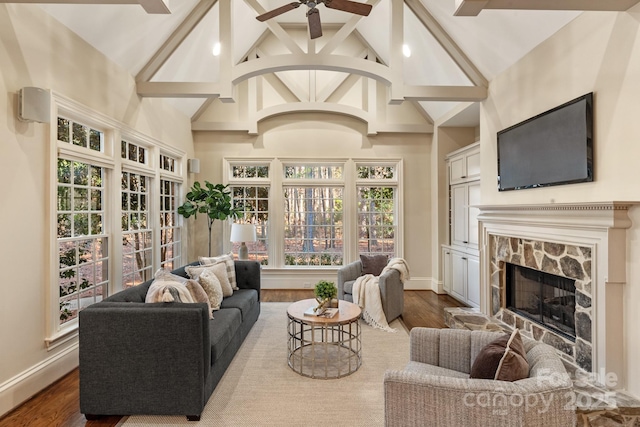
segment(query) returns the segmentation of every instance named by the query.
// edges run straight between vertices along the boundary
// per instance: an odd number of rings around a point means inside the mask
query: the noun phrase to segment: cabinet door
[[[466,261],[467,271],[467,303],[472,306],[476,307],[480,307],[480,283],[479,260],[477,257],[468,256]]]
[[[467,184],[467,201],[468,213],[467,238],[468,246],[475,248],[478,248],[479,230],[478,220],[479,208],[475,207],[480,204],[480,182],[472,182]]]
[[[468,244],[468,220],[467,197],[467,188],[465,184],[461,184],[451,187],[451,244],[464,246]]]
[[[466,167],[466,171],[465,175],[467,180],[480,179],[480,153],[478,149],[477,151],[468,154],[465,159]]]
[[[451,289],[451,295],[462,301],[466,301],[466,280],[467,282],[466,273],[467,270],[466,265],[467,260],[465,254],[451,250],[452,271],[451,278],[452,276]]]
[[[452,273],[452,266],[451,253],[449,248],[443,248],[442,253],[442,270],[443,286],[443,290],[448,293],[451,293]]]
[[[450,173],[449,179],[449,183],[452,184],[463,182],[466,175],[466,164],[465,159],[463,155],[459,155],[459,156],[451,158],[449,161],[450,167],[449,169]]]

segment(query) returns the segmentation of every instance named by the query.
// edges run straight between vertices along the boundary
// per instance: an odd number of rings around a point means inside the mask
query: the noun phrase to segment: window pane
[[[242,222],[249,223],[256,225],[257,242],[246,242],[249,252],[249,258],[259,261],[263,265],[268,265],[268,244],[267,227],[269,214],[268,209],[269,187],[230,186],[234,206],[245,206],[244,215]],[[237,254],[241,243],[237,242],[232,242],[232,253]],[[262,206],[262,211],[258,208]]]
[[[181,244],[180,237],[180,229],[173,219],[177,215],[175,202],[178,190],[178,184],[168,180],[161,180],[160,186],[161,208],[160,216],[161,220],[161,244],[160,248],[161,254],[161,267],[172,269],[176,267],[181,255],[180,248]]]
[[[343,214],[342,209],[343,203],[343,187],[288,187],[284,189],[285,209],[285,233],[284,237],[285,265],[342,265],[343,259]]]
[[[366,187],[362,186],[358,188],[358,222],[359,226],[358,235],[358,245],[359,253],[364,254],[386,254],[390,256],[395,256],[396,248],[396,243],[395,236],[396,232],[395,211],[395,189],[392,187]]]

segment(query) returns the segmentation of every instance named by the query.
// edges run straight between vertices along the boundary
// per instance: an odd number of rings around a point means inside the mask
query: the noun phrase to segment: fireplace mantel
[[[620,381],[617,387],[624,387],[625,367],[623,356],[623,292],[626,281],[626,230],[633,225],[627,211],[639,202],[613,202],[525,205],[479,205],[479,215],[481,271],[481,310],[488,315],[496,315],[496,300],[504,301],[504,291],[496,282],[499,271],[498,263],[505,260],[496,260],[490,245],[503,238],[513,239],[513,246],[522,241],[566,245],[573,247],[588,248],[591,258],[589,263],[591,282],[585,291],[592,303],[588,309],[591,319],[591,343],[582,346],[582,351],[587,347],[591,353],[590,367],[593,373],[616,373]],[[576,342],[577,347],[585,342]]]

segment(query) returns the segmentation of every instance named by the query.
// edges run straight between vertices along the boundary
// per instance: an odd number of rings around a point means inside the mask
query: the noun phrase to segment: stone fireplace
[[[489,245],[491,288],[491,313],[498,319],[510,326],[520,328],[524,334],[551,345],[568,361],[589,372],[592,372],[592,284],[591,247],[580,246],[507,236],[489,235]],[[551,325],[545,325],[542,318],[538,321],[526,316],[523,312],[514,310],[510,305],[507,296],[508,264],[527,268],[526,272],[539,272],[550,276],[554,277],[570,279],[575,285],[575,311],[571,314],[573,322],[564,322],[573,324],[575,332],[572,338],[569,333],[563,333]]]
[[[588,372],[603,374],[615,373],[620,382],[616,387],[625,387],[622,382],[625,377],[622,344],[623,316],[623,287],[626,281],[626,230],[631,224],[628,214],[629,203],[609,202],[605,203],[556,205],[480,206],[481,300],[481,311],[512,327],[518,327],[525,336],[551,344],[567,362]],[[532,270],[526,274],[532,278],[537,272],[557,276],[560,283],[565,279],[576,286],[563,285],[565,291],[551,290],[546,299],[552,302],[554,298],[564,298],[568,306],[573,298],[574,307],[565,307],[564,311],[573,309],[572,319],[565,320],[566,325],[574,324],[575,336],[555,327],[548,327],[534,317],[523,315],[522,311],[510,309],[506,288],[508,264]]]

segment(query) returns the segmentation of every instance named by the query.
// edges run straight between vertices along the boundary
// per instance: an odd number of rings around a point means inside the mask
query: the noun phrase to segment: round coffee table
[[[361,315],[361,309],[355,304],[343,300],[339,300],[339,312],[331,318],[316,316],[304,315],[306,310],[319,304],[315,299],[306,299],[292,304],[287,308],[288,322],[288,364],[292,370],[301,375],[312,378],[331,379],[347,376],[354,372],[360,367],[362,360],[361,333],[360,325],[358,321]]]

